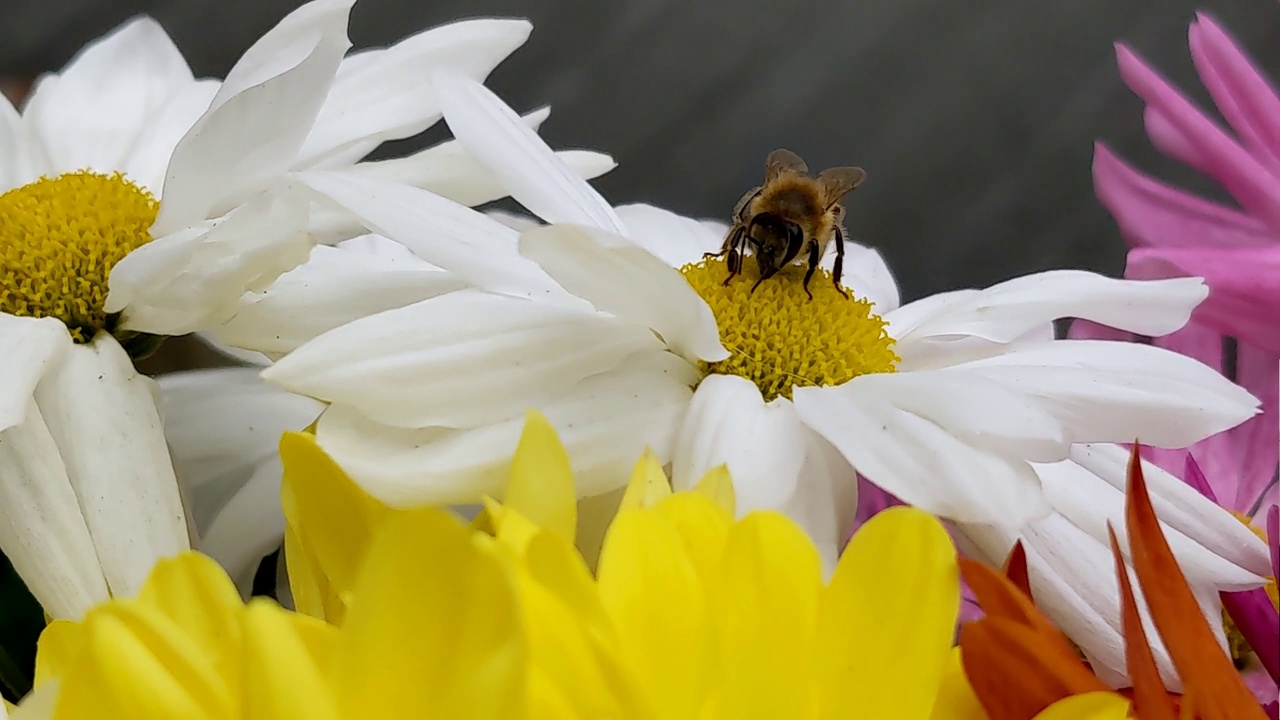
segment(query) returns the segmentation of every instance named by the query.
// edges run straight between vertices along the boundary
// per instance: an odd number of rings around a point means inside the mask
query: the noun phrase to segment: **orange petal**
[[[1079,659],[1069,648],[1066,654],[1051,651],[1047,652],[1043,634],[1031,627],[1006,618],[989,617],[963,626],[959,635],[964,670],[975,694],[990,717],[1005,720],[1029,720],[1055,702],[1071,695],[1109,689]]]
[[[1122,627],[1126,653],[1126,668],[1133,684],[1132,699],[1135,715],[1146,720],[1177,720],[1177,714],[1164,687],[1152,652],[1146,637],[1129,580],[1127,568],[1113,529],[1107,524],[1121,595]]]
[[[1205,720],[1255,717],[1263,720],[1265,714],[1216,640],[1165,539],[1150,501],[1135,444],[1131,453],[1128,476],[1129,488],[1126,501],[1126,522],[1129,534],[1132,563],[1155,625],[1184,684],[1183,705],[1194,704],[1193,711]],[[1203,702],[1195,702],[1194,698],[1212,698]]]
[[[1020,540],[1018,540],[1008,555],[1003,568],[1004,575],[1028,598],[1032,598],[1025,549]]]
[[[1012,580],[981,563],[965,558],[958,559],[962,574],[986,616],[1009,619],[1034,628],[1048,642],[1054,645],[1054,650],[1058,652],[1064,650],[1073,657],[1077,657],[1075,652],[1061,632],[1035,607],[1029,594],[1019,589]]]

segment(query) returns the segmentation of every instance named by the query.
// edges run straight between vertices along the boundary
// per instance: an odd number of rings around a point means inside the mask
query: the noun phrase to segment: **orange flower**
[[[1126,664],[1134,687],[1122,695],[1131,698],[1130,716],[1146,720],[1253,718],[1264,720],[1266,716],[1214,636],[1165,539],[1151,505],[1135,446],[1130,458],[1126,515],[1133,568],[1155,625],[1185,686],[1181,697],[1165,691],[1142,623],[1119,544],[1112,532],[1111,541],[1121,593],[1122,628],[1126,643]],[[1002,720],[1028,720],[1072,696],[1109,690],[1079,655],[1068,639],[1034,606],[1028,589],[1025,554],[1020,544],[1011,552],[1003,575],[977,562],[961,559],[961,570],[987,616],[963,627],[959,637],[964,672],[976,698],[990,717]]]

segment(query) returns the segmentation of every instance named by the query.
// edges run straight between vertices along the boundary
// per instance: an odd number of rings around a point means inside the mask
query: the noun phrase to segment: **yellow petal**
[[[213,660],[170,619],[135,602],[117,600],[92,610],[83,621],[84,649],[64,674],[58,705],[58,716],[70,718],[133,718],[140,720],[221,718],[233,716],[232,698],[215,669]]]
[[[286,519],[286,527],[284,539],[284,557],[293,603],[297,612],[338,625],[344,623],[346,611],[345,603],[332,588],[314,552],[302,543],[292,522]],[[290,512],[291,493],[282,492],[282,501],[287,519]]]
[[[969,683],[965,675],[960,649],[956,646],[950,653],[939,685],[937,697],[931,716],[933,720],[987,720],[987,715]]]
[[[529,541],[541,531],[538,525],[511,507],[503,505],[486,496],[482,501],[482,511],[470,525],[474,529],[487,526],[489,534],[495,537],[518,557],[523,555]],[[567,541],[572,543],[571,536]]]
[[[303,573],[332,587],[303,591],[303,595],[317,595],[322,598],[331,593],[341,597],[351,591],[373,534],[392,510],[364,492],[320,447],[312,435],[288,431],[281,437],[280,452],[284,469],[282,483],[282,501],[288,525],[294,529],[297,544],[310,554],[315,567]],[[341,618],[328,618],[340,623]]]
[[[718,628],[720,666],[716,673],[719,679],[717,713],[718,717],[810,717],[814,709],[813,649],[818,597],[823,578],[819,556],[808,536],[789,519],[777,512],[752,512],[729,530],[723,553],[719,582],[714,584],[712,615]]]
[[[209,657],[232,658],[240,640],[238,633],[239,621],[244,605],[239,593],[226,573],[213,559],[196,552],[186,552],[177,556],[158,561],[138,595],[137,602],[171,619]],[[239,673],[229,661],[215,665],[230,687],[238,682]]]
[[[1131,702],[1115,692],[1096,691],[1083,694],[1071,696],[1058,701],[1036,715],[1034,720],[1125,720],[1130,717]]]
[[[710,640],[704,593],[685,550],[684,542],[668,520],[652,510],[621,509],[605,538],[598,574],[598,587],[601,600],[618,634],[619,648],[629,662],[641,693],[651,707],[653,716],[663,718],[697,717],[699,705],[704,701],[709,677]]]
[[[718,506],[726,510],[731,517],[736,513],[736,497],[731,477],[726,465],[722,464],[711,469],[701,478],[694,488],[694,492],[700,493],[708,497]]]
[[[618,510],[650,507],[672,494],[670,483],[656,455],[647,448],[635,465]]]
[[[959,581],[955,549],[941,524],[927,513],[910,507],[895,507],[875,515],[849,542],[829,586],[822,595],[818,634],[820,646],[818,671],[824,716],[929,718],[934,702],[934,695],[950,653],[959,603]]]
[[[344,717],[465,717],[480,720],[524,717],[525,651],[514,574],[501,557],[492,538],[473,532],[447,511],[431,508],[395,513],[375,539],[355,591],[338,650],[335,676]]]
[[[510,476],[504,498],[504,504],[536,525],[559,535],[569,542],[573,543],[576,526],[576,495],[570,460],[554,428],[544,416],[531,409],[526,415],[525,425],[512,462]]]
[[[733,519],[728,510],[714,503],[703,494],[684,492],[672,495],[658,504],[656,511],[670,522],[682,540],[688,557],[699,577],[705,583],[710,582],[717,568]]]
[[[37,685],[64,675],[83,647],[83,629],[81,623],[64,620],[55,620],[46,626],[40,635],[38,641],[33,684]]]
[[[574,714],[551,717],[618,718],[633,717],[641,705],[635,683],[619,660],[616,634],[600,603],[593,580],[580,556],[560,538],[545,532],[535,537],[528,547],[525,572],[521,573],[521,602],[526,614],[525,626],[530,638],[530,661],[535,675],[533,695],[542,703],[559,702],[574,707]],[[533,712],[531,717],[549,717]]]
[[[298,627],[291,619],[291,614],[270,601],[254,600],[243,614],[243,650],[240,667],[245,682],[241,716],[247,720],[337,720],[339,716],[330,688],[321,668],[316,664],[312,650],[298,632]],[[336,636],[337,628],[329,626],[330,633]]]

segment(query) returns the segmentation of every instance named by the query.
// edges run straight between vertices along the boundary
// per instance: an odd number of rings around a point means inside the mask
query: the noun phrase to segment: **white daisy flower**
[[[633,457],[647,445],[672,464],[674,483],[687,487],[709,467],[726,462],[734,475],[740,510],[784,508],[801,520],[833,559],[854,508],[855,470],[904,500],[940,515],[967,522],[1022,522],[1050,512],[1033,465],[1063,461],[1076,443],[1130,441],[1182,447],[1254,415],[1256,400],[1195,360],[1148,346],[1098,341],[1041,340],[1052,319],[1078,316],[1154,336],[1179,328],[1207,292],[1198,279],[1143,282],[1116,280],[1081,271],[1057,271],[1018,278],[987,289],[946,293],[898,307],[879,256],[865,248],[847,251],[850,301],[836,291],[827,272],[812,282],[813,301],[800,288],[800,272],[787,272],[749,292],[755,278],[741,276],[727,284],[724,262],[702,259],[723,237],[714,226],[649,208],[613,208],[564,166],[509,108],[479,84],[456,76],[435,75],[447,122],[462,145],[500,177],[516,200],[552,225],[520,234],[493,219],[414,189],[316,173],[302,175],[306,184],[377,232],[474,286],[340,326],[307,343],[264,372],[264,378],[331,404],[317,423],[317,439],[369,492],[391,504],[465,502],[499,489],[526,408],[540,408],[562,434],[584,495],[603,493],[622,484]]]
[[[246,52],[224,81],[197,80],[157,22],[137,18],[84,49],[59,73],[41,77],[21,113],[0,97],[0,334],[6,347],[0,396],[0,546],[50,615],[71,618],[110,594],[130,594],[157,558],[189,547],[188,519],[166,448],[151,381],[134,373],[129,355],[143,355],[164,337],[208,328],[233,318],[244,292],[260,290],[283,272],[306,260],[316,236],[340,239],[343,229],[310,214],[311,193],[291,179],[296,170],[323,168],[420,183],[485,190],[496,184],[462,153],[447,149],[400,160],[354,164],[384,140],[414,135],[440,119],[439,103],[423,75],[441,67],[479,80],[528,36],[525,21],[485,20],[462,22],[421,33],[389,48],[347,55],[347,17],[354,0],[316,0],[290,14]]]

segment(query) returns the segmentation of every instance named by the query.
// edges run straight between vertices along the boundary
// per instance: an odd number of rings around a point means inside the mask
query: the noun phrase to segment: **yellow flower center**
[[[104,308],[111,269],[130,252],[151,240],[150,230],[160,205],[150,193],[119,174],[107,175],[82,171],[39,180],[0,195],[0,312],[29,317],[55,317],[65,323],[75,342],[88,342],[99,330],[111,330]]]
[[[744,262],[743,272],[724,285],[729,273],[725,259],[712,258],[680,268],[689,283],[710,306],[718,324],[721,340],[731,355],[727,360],[704,364],[704,372],[736,375],[754,382],[767,402],[779,397],[790,398],[795,386],[835,386],[863,374],[894,372],[899,358],[893,351],[894,339],[888,335],[885,322],[871,311],[871,302],[842,295],[834,286],[830,272],[820,268],[809,284],[810,300],[803,287],[804,267],[790,266],[752,289],[759,277],[754,261]]]

